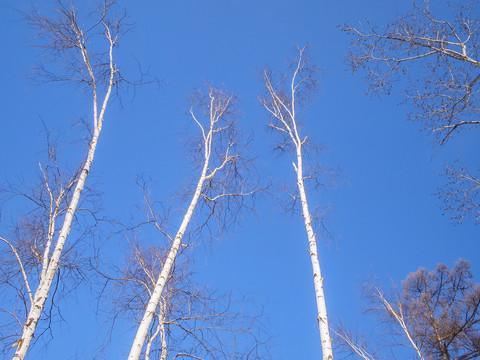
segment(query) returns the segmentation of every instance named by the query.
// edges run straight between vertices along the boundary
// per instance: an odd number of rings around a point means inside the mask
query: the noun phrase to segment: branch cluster
[[[100,4],[95,16],[89,16],[90,24],[81,26],[78,17],[78,10],[71,4],[66,4],[61,1],[56,2],[56,17],[44,15],[34,6],[24,13],[26,20],[36,31],[39,41],[38,47],[44,51],[44,58],[51,60],[52,65],[46,65],[45,59],[35,68],[34,79],[39,83],[72,81],[94,87],[100,84],[108,85],[111,76],[110,59],[110,50],[105,51],[104,49],[115,48],[118,44],[123,26],[122,21],[125,15],[118,17],[114,14],[115,0],[106,0]],[[122,78],[120,71],[115,71],[113,85],[117,84]],[[97,37],[103,38],[108,46],[100,45]]]
[[[236,223],[243,210],[252,208],[255,194],[262,189],[257,178],[253,172],[254,159],[250,155],[250,139],[238,129],[238,119],[240,114],[238,108],[238,100],[235,95],[223,89],[208,85],[201,89],[192,92],[190,113],[193,121],[200,130],[202,135],[189,137],[189,147],[195,166],[199,168],[208,162],[208,168],[205,174],[205,179],[201,191],[201,201],[198,209],[200,213],[197,231],[207,229],[211,233],[213,229],[209,224],[210,220],[215,220],[216,228],[220,232]],[[192,195],[195,188],[192,184],[188,195]]]
[[[441,189],[438,195],[443,201],[442,209],[451,213],[451,219],[460,224],[467,216],[473,216],[477,224],[480,222],[480,175],[479,171],[473,172],[462,166],[457,165],[453,166],[447,165],[445,168],[445,175],[448,181]]]
[[[400,16],[393,22],[383,27],[373,26],[367,19],[365,25],[357,28],[347,25],[343,26],[344,31],[351,35],[353,41],[346,60],[353,72],[362,67],[367,73],[367,77],[371,92],[390,94],[394,83],[409,79],[410,84],[406,85],[406,100],[417,108],[417,112],[410,114],[412,118],[425,122],[428,129],[438,135],[440,144],[445,143],[451,135],[462,128],[480,124],[479,89],[478,82],[480,78],[479,39],[480,21],[473,16],[473,4],[456,8],[450,5],[455,15],[450,19],[442,19],[436,16],[430,8],[428,1],[424,1],[422,5],[413,2],[413,11],[405,16]]]

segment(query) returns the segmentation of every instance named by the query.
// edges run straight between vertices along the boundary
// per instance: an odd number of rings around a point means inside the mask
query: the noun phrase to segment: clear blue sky
[[[469,260],[478,281],[480,274],[480,228],[469,221],[455,227],[442,212],[435,194],[445,179],[440,176],[443,164],[461,158],[466,165],[477,166],[480,153],[477,130],[462,134],[441,149],[432,146],[434,140],[422,130],[422,124],[406,122],[407,107],[396,94],[380,99],[366,96],[362,76],[349,73],[343,61],[348,45],[348,37],[337,28],[344,23],[355,24],[367,17],[375,24],[384,24],[409,7],[410,1],[341,0],[337,1],[290,0],[260,1],[204,0],[122,2],[134,27],[124,38],[118,52],[118,63],[135,75],[133,55],[162,80],[161,85],[138,88],[135,95],[125,95],[122,108],[116,101],[109,107],[93,167],[100,189],[104,194],[104,209],[115,217],[128,216],[141,201],[135,182],[136,175],[142,174],[152,179],[153,194],[161,200],[180,187],[192,173],[182,147],[182,134],[188,122],[186,96],[205,79],[222,85],[239,95],[242,127],[254,131],[259,173],[292,184],[293,174],[289,155],[278,157],[271,151],[272,138],[266,130],[266,118],[256,99],[262,90],[258,74],[266,64],[277,70],[285,69],[287,59],[295,55],[294,45],[310,43],[313,56],[322,70],[319,91],[305,112],[305,135],[329,150],[320,154],[321,163],[342,170],[336,185],[319,190],[314,200],[331,208],[326,224],[333,237],[320,242],[320,254],[330,320],[342,319],[362,327],[360,286],[372,274],[383,280],[401,280],[421,266],[432,269],[439,261],[451,266],[459,257]],[[259,200],[256,215],[245,217],[240,225],[209,252],[198,252],[199,279],[223,289],[233,289],[253,299],[264,311],[273,339],[273,354],[280,359],[319,359],[321,349],[316,323],[313,285],[306,238],[301,218],[283,213],[280,204],[271,198]],[[0,8],[0,31],[2,42],[0,97],[0,181],[22,174],[27,182],[32,178],[43,149],[41,118],[52,128],[59,127],[73,135],[68,123],[81,117],[89,119],[90,101],[87,95],[75,86],[51,84],[33,88],[28,76],[31,68],[39,58],[39,50],[31,47],[33,34],[12,8],[22,8],[23,2],[5,0]],[[96,331],[103,319],[79,314],[84,311],[93,312],[95,307],[84,289],[66,303],[62,314],[65,320],[54,325],[54,338],[47,346],[35,348],[30,359],[67,359],[87,350],[101,335]],[[124,359],[134,333],[124,328],[113,341],[111,359]]]

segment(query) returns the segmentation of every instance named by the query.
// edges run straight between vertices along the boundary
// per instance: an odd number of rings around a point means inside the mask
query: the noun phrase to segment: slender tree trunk
[[[316,82],[315,76],[316,68],[308,64],[307,47],[298,48],[299,54],[289,85],[285,85],[286,74],[282,76],[282,80],[278,83],[273,83],[270,71],[264,69],[264,84],[268,92],[270,99],[260,98],[262,104],[271,116],[270,127],[290,139],[295,148],[297,162],[293,164],[297,177],[297,184],[300,196],[303,217],[309,244],[309,250],[312,266],[317,308],[317,316],[322,348],[323,360],[333,360],[333,356],[329,331],[327,314],[324,294],[323,283],[317,249],[316,236],[313,229],[311,216],[309,210],[304,183],[302,149],[307,137],[301,138],[297,127],[296,106],[303,99],[296,96],[299,91],[308,97],[309,92],[314,90]]]
[[[190,204],[177,233],[172,244],[168,255],[151,297],[147,305],[146,310],[138,328],[134,341],[132,345],[128,360],[138,360],[150,326],[154,316],[157,305],[158,305],[164,288],[173,266],[176,256],[181,244],[183,236],[188,226],[202,191],[203,185],[207,177],[206,175],[208,167],[209,157],[208,150],[206,150],[206,157],[203,169],[194,194]]]
[[[97,111],[97,92],[95,79],[85,51],[81,53],[84,55],[84,60],[91,74],[93,86],[93,106],[94,132],[89,145],[88,153],[73,193],[71,200],[65,215],[64,221],[57,240],[52,254],[48,263],[48,268],[42,270],[42,274],[25,324],[23,328],[23,332],[16,351],[12,360],[23,360],[29,348],[30,344],[35,332],[36,327],[41,316],[53,281],[58,267],[65,243],[70,231],[74,215],[76,210],[88,175],[93,161],[99,137],[102,129],[104,117],[114,83],[114,75],[116,71],[113,62],[113,42],[107,29],[109,35],[110,47],[109,55],[110,59],[110,75],[108,87],[99,113]],[[49,254],[47,252],[44,256],[48,258]]]
[[[332,346],[331,345],[332,341],[329,334],[328,320],[323,285],[323,276],[322,278],[320,264],[318,258],[316,235],[313,230],[304,184],[302,155],[301,150],[301,143],[298,143],[296,147],[297,155],[297,165],[294,167],[297,174],[297,183],[300,195],[303,216],[309,244],[309,250],[312,266],[318,317],[318,323],[321,341],[323,360],[333,360]]]
[[[44,306],[49,294],[49,291],[59,265],[60,258],[67,238],[70,231],[73,218],[76,209],[88,174],[93,160],[100,131],[99,127],[95,132],[89,147],[88,155],[78,180],[71,200],[65,216],[64,222],[56,243],[55,248],[49,262],[45,275],[41,278],[28,314],[27,320],[23,328],[23,333],[16,351],[12,359],[17,360],[23,360],[27,352],[34,334],[36,327],[41,316]]]

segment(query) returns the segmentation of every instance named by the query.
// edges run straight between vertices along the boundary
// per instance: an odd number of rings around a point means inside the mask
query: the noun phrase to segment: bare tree
[[[387,327],[388,335],[393,341],[393,345],[401,345],[412,349],[417,359],[465,360],[478,358],[480,354],[480,285],[473,283],[469,263],[461,258],[451,270],[443,264],[439,264],[434,272],[421,268],[416,272],[409,274],[406,280],[402,282],[402,292],[393,291],[391,296],[386,294],[373,282],[367,285],[366,290],[373,311],[381,315],[381,319]],[[357,348],[349,335],[342,331],[343,338],[353,350]]]
[[[103,123],[106,110],[114,88],[121,82],[122,78],[116,66],[113,53],[120,34],[121,22],[113,17],[114,0],[100,3],[96,16],[91,15],[92,22],[83,29],[79,23],[76,9],[71,5],[64,5],[61,1],[56,2],[56,11],[54,17],[43,16],[35,7],[24,13],[28,22],[36,31],[41,41],[40,47],[54,60],[53,71],[46,65],[39,65],[37,74],[40,81],[73,81],[90,89],[92,101],[92,120],[93,126],[87,152],[79,169],[69,178],[63,179],[55,166],[47,165],[39,168],[43,175],[42,194],[31,198],[32,202],[41,197],[41,202],[37,204],[45,218],[34,218],[42,223],[23,223],[22,228],[16,239],[8,239],[3,234],[1,238],[2,242],[8,246],[22,276],[22,284],[11,284],[19,289],[18,294],[26,299],[24,306],[28,310],[25,318],[17,318],[18,325],[22,327],[21,337],[13,342],[16,349],[13,359],[24,359],[29,348],[56,277],[65,255],[65,245],[72,226],[92,163]],[[103,45],[97,43],[99,37],[103,39]],[[48,161],[55,161],[55,156],[50,156]],[[101,48],[105,51],[94,51]],[[12,313],[14,317],[16,308]]]
[[[177,259],[164,288],[159,305],[155,311],[154,318],[147,334],[146,345],[142,351],[143,359],[216,359],[220,358],[245,359],[262,359],[267,357],[267,349],[260,341],[261,324],[256,317],[247,316],[244,312],[244,303],[233,301],[231,294],[220,294],[205,287],[198,286],[193,278],[194,274],[189,270],[192,266],[192,259],[183,252]],[[146,304],[150,298],[168,251],[168,247],[150,246],[142,248],[136,240],[131,242],[130,256],[125,267],[112,269],[116,277],[107,276],[107,287],[104,292],[106,295],[107,311],[113,312],[114,318],[120,317],[135,321],[137,325],[142,319]]]
[[[45,254],[58,232],[56,225],[63,220],[81,170],[77,169],[72,172],[62,172],[60,168],[56,147],[47,135],[48,152],[46,161],[39,165],[39,182],[29,186],[23,184],[11,183],[0,192],[5,201],[3,210],[12,217],[12,224],[2,221],[2,234],[0,241],[7,247],[0,254],[0,277],[2,299],[0,309],[3,314],[0,339],[4,345],[2,353],[6,354],[11,351],[12,343],[21,339],[23,325],[34,299],[34,292],[45,270]],[[37,339],[48,330],[52,321],[52,310],[58,308],[58,300],[77,287],[84,280],[87,269],[88,245],[84,247],[86,238],[91,238],[100,220],[98,216],[100,195],[86,186],[72,222],[74,241],[64,246],[58,269],[53,282],[54,290],[41,316],[43,325],[38,327]]]
[[[479,85],[480,76],[479,37],[480,20],[476,16],[473,1],[461,6],[460,2],[448,3],[451,13],[446,20],[436,15],[427,0],[420,2],[412,1],[413,9],[409,14],[400,17],[384,27],[373,26],[367,18],[365,26],[354,27],[347,25],[342,28],[353,38],[347,61],[353,71],[362,69],[366,72],[371,92],[390,94],[395,83],[400,83],[405,86],[405,100],[418,110],[409,114],[410,118],[424,122],[428,130],[435,134],[440,144],[445,144],[453,135],[461,130],[475,127],[480,124]],[[478,171],[473,172],[450,168],[446,172],[452,182],[461,182],[468,191],[464,191],[445,187],[440,194],[447,200],[444,209],[455,211],[454,220],[461,221],[466,214],[473,213],[478,222],[478,188],[479,176]]]
[[[323,359],[328,360],[333,358],[323,286],[323,282],[318,255],[316,235],[312,224],[313,220],[310,213],[305,184],[307,180],[316,178],[315,172],[309,174],[304,168],[304,149],[307,143],[307,137],[300,134],[298,114],[297,110],[301,103],[305,100],[315,88],[316,82],[316,68],[310,64],[307,54],[307,48],[298,48],[298,59],[292,65],[292,73],[290,77],[282,75],[276,83],[271,72],[265,69],[263,75],[263,80],[267,95],[259,100],[269,114],[269,127],[282,136],[280,147],[285,148],[292,148],[297,160],[293,162],[298,190],[293,197],[294,201],[300,199],[302,214],[308,239],[310,259],[312,264],[318,321],[322,347]]]
[[[156,222],[157,229],[170,240],[170,247],[157,278],[149,300],[145,307],[143,317],[139,325],[129,356],[129,360],[138,360],[142,352],[142,348],[156,313],[156,308],[161,302],[162,296],[165,296],[164,289],[172,272],[179,251],[184,243],[185,234],[198,204],[207,210],[205,225],[212,216],[219,216],[221,220],[229,218],[223,210],[235,214],[239,205],[243,204],[243,199],[257,191],[257,187],[248,183],[248,162],[241,153],[246,150],[241,142],[240,134],[236,128],[236,123],[238,114],[236,97],[226,91],[208,86],[204,89],[193,93],[190,113],[193,121],[200,131],[200,136],[194,138],[191,146],[194,157],[201,172],[197,183],[192,186],[193,191],[191,199],[182,221],[174,237],[168,234],[161,222]]]

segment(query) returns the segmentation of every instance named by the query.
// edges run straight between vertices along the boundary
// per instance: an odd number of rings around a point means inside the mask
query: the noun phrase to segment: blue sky
[[[160,86],[145,86],[123,96],[122,108],[117,100],[109,106],[93,167],[99,189],[104,193],[104,209],[113,216],[127,218],[142,201],[134,181],[137,175],[152,178],[152,195],[162,199],[178,189],[193,175],[181,139],[189,122],[187,94],[206,80],[225,86],[240,97],[241,126],[254,134],[259,174],[293,184],[290,155],[276,156],[272,149],[272,137],[266,130],[266,117],[256,98],[263,91],[258,75],[265,65],[282,72],[289,58],[295,57],[295,44],[310,43],[312,56],[321,69],[320,89],[304,112],[305,134],[327,150],[319,154],[321,163],[341,170],[336,183],[311,195],[318,205],[329,205],[330,211],[325,223],[333,237],[320,241],[320,255],[330,320],[341,319],[363,327],[361,284],[374,273],[379,279],[399,281],[421,266],[431,269],[440,261],[450,266],[460,257],[471,261],[474,275],[479,276],[480,228],[470,220],[454,226],[440,208],[436,193],[445,179],[440,176],[444,164],[460,158],[466,165],[479,166],[478,130],[462,133],[444,147],[438,149],[420,124],[406,121],[408,107],[401,104],[401,88],[381,99],[364,95],[366,87],[360,74],[352,76],[343,61],[350,39],[337,28],[345,23],[356,24],[367,16],[374,24],[384,24],[409,8],[410,2],[365,0],[361,1],[275,1],[187,0],[155,1],[120,2],[127,11],[132,30],[124,36],[118,51],[118,63],[128,75],[137,73],[133,56],[161,80]],[[284,213],[278,201],[267,197],[258,201],[256,213],[245,217],[239,225],[210,250],[199,252],[196,261],[200,280],[223,289],[232,289],[254,300],[263,311],[273,338],[273,354],[279,359],[319,359],[321,349],[316,325],[313,285],[306,238],[301,218]],[[77,118],[90,116],[90,100],[83,90],[71,85],[50,84],[34,87],[28,77],[31,68],[39,59],[39,50],[31,47],[34,35],[14,9],[23,8],[19,1],[4,1],[0,9],[0,30],[4,52],[0,59],[2,71],[0,118],[0,175],[2,180],[23,176],[27,182],[32,179],[44,145],[41,118],[51,128],[59,128],[73,138],[76,130],[68,124]],[[95,306],[84,289],[66,303],[62,314],[65,320],[55,325],[53,340],[44,348],[35,348],[31,358],[66,359],[85,349],[102,334],[90,329],[105,321],[92,315],[78,315],[82,311],[92,312]],[[134,333],[124,328],[115,339],[111,359],[124,358]],[[67,155],[76,158],[82,148],[78,146]]]

